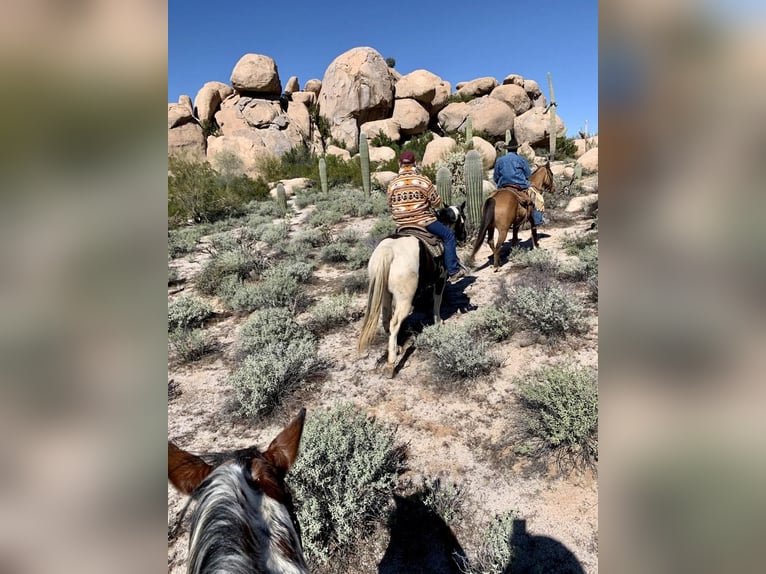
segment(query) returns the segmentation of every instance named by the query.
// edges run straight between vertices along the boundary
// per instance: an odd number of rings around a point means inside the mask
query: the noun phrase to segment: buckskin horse
[[[474,242],[471,258],[475,256],[486,236],[488,245],[493,251],[494,271],[498,271],[500,258],[499,253],[508,233],[508,229],[512,228],[512,247],[518,243],[518,230],[526,220],[530,223],[533,248],[539,247],[537,232],[537,227],[534,223],[533,218],[534,202],[527,192],[513,186],[504,186],[492,192],[483,204],[480,230]],[[555,185],[549,161],[543,166],[539,167],[530,177],[529,181],[535,189],[555,193]],[[495,228],[498,232],[497,244],[493,240]]]
[[[388,337],[388,350],[386,372],[389,378],[393,378],[399,350],[397,342],[399,331],[404,320],[412,311],[414,298],[418,292],[427,292],[433,301],[433,316],[435,324],[440,322],[440,309],[447,273],[443,255],[435,258],[417,237],[401,234],[397,232],[381,241],[376,247],[368,263],[369,286],[367,307],[358,342],[358,352],[363,352],[369,345],[376,333],[379,318],[382,314],[383,328]],[[451,206],[437,211],[437,219],[452,229],[458,242],[466,239],[464,203],[459,206]]]
[[[306,412],[304,408],[273,440],[265,452],[252,448],[221,455],[209,455],[215,461],[211,465],[200,457],[186,452],[168,440],[168,478],[177,490],[198,502],[192,517],[187,570],[188,574],[207,574],[222,572],[229,574],[308,574],[301,546],[299,530],[292,503],[292,499],[284,481],[285,475],[296,458]]]

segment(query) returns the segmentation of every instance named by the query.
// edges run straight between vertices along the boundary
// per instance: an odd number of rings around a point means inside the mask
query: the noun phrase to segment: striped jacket
[[[434,210],[442,207],[442,201],[431,181],[426,177],[419,174],[414,166],[402,166],[398,175],[389,185],[387,191],[387,198],[390,211],[394,220],[398,226],[407,225],[418,225],[424,227],[436,221]]]

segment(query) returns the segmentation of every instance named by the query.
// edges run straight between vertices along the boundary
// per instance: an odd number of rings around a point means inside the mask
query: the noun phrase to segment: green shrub
[[[260,240],[270,245],[274,245],[288,238],[290,228],[288,224],[282,222],[278,223],[260,224],[254,231],[255,236]]]
[[[289,481],[295,500],[298,521],[301,526],[303,548],[310,563],[322,564],[344,552],[353,551],[361,539],[372,530],[372,525],[383,515],[392,494],[398,476],[403,470],[405,448],[397,444],[395,431],[370,418],[351,405],[341,405],[330,410],[314,411],[307,418],[302,437],[300,454],[290,472]]]
[[[332,239],[326,228],[320,228],[311,228],[298,231],[292,238],[290,242],[297,245],[299,248],[306,249],[306,247],[311,247],[313,248],[328,244]]]
[[[451,181],[452,199],[453,203],[458,204],[464,199],[466,194],[465,187],[465,179],[463,174],[465,161],[465,151],[454,151],[438,162],[434,167],[434,172],[443,166],[449,169],[452,176]]]
[[[594,233],[587,233],[585,234],[568,234],[563,238],[561,242],[567,254],[578,256],[583,249],[595,245],[598,240],[598,235]]]
[[[287,344],[294,340],[305,339],[312,339],[310,332],[296,322],[292,311],[286,308],[276,307],[277,308],[260,309],[253,312],[243,324],[240,330],[235,347],[235,355],[240,360],[249,355],[256,353],[272,344]]]
[[[515,516],[515,512],[507,512],[500,515],[495,516],[483,532],[481,538],[481,543],[474,560],[468,566],[464,574],[501,574],[512,571],[509,569],[513,555],[512,541]]]
[[[341,243],[336,241],[323,247],[320,252],[320,259],[323,261],[332,263],[348,261],[350,249],[348,243]]]
[[[169,303],[168,308],[168,331],[172,331],[178,328],[188,330],[202,325],[205,320],[211,317],[214,313],[212,308],[206,303],[197,298],[184,295]]]
[[[200,329],[194,329],[190,330],[181,328],[177,328],[170,333],[169,339],[171,346],[179,360],[182,362],[190,362],[195,361],[217,350],[219,345]]]
[[[220,127],[214,119],[210,120],[204,119],[200,121],[200,124],[206,141],[208,136],[221,136]]]
[[[426,327],[417,338],[417,345],[428,352],[430,361],[438,380],[442,382],[455,382],[480,376],[486,374],[499,365],[498,359],[490,354],[488,343],[483,339],[476,339],[464,325],[442,323]]]
[[[518,246],[514,246],[509,255],[509,261],[515,265],[524,268],[530,268],[543,274],[555,274],[559,268],[559,264],[554,258],[549,251],[541,249],[525,249]]]
[[[464,506],[463,501],[465,494],[462,488],[454,483],[447,482],[443,484],[440,478],[432,479],[423,478],[422,483],[418,490],[413,495],[413,499],[421,503],[427,508],[440,517],[448,524],[454,524],[463,518],[464,512]]]
[[[348,253],[347,260],[348,267],[351,269],[358,269],[366,267],[372,254],[373,249],[367,242],[361,243],[351,248]]]
[[[507,340],[519,329],[518,320],[510,306],[506,304],[485,306],[477,312],[469,314],[465,322],[467,328],[474,337],[484,337],[490,341],[497,342]]]
[[[598,442],[597,438],[598,416],[598,389],[596,376],[593,371],[569,365],[540,368],[518,382],[520,395],[524,412],[524,424],[527,437],[538,447],[550,451],[558,451],[570,457],[586,462],[597,460]]]
[[[292,261],[273,266],[264,271],[260,282],[253,284],[236,281],[229,282],[219,293],[223,299],[224,305],[231,310],[241,312],[250,312],[262,308],[286,307],[292,310],[296,310],[305,306],[307,300],[302,283],[310,278],[313,268],[311,264],[303,262]]]
[[[578,251],[578,259],[574,262],[570,262],[561,269],[559,276],[566,280],[590,282],[594,281],[597,288],[598,276],[598,245],[591,244]]]
[[[351,296],[345,293],[340,293],[324,298],[317,302],[309,311],[311,315],[309,322],[309,326],[314,333],[324,333],[331,329],[350,322],[358,318],[358,314],[353,312],[352,305],[353,301]]]
[[[331,209],[318,209],[309,216],[307,223],[312,227],[332,226],[340,222],[344,219],[344,214],[339,211]]]
[[[227,381],[234,389],[241,413],[247,416],[265,416],[279,406],[286,396],[297,388],[312,374],[321,369],[322,363],[316,354],[316,344],[313,339],[299,338],[286,343],[271,344],[247,356],[244,360],[242,366],[229,376]]]
[[[447,103],[455,103],[468,102],[474,99],[474,96],[469,95],[465,93],[460,93],[456,92],[452,94],[447,98]]]
[[[175,258],[192,252],[201,238],[204,234],[204,229],[200,226],[188,226],[170,230],[168,232],[168,252],[171,258]]]
[[[433,139],[434,135],[432,131],[427,131],[420,134],[412,136],[400,145],[402,151],[412,151],[419,162],[421,161],[424,155],[427,146]],[[391,170],[394,171],[398,171],[398,168]]]
[[[194,279],[195,288],[201,293],[207,295],[218,295],[226,279],[232,277],[242,281],[260,273],[268,264],[266,259],[262,255],[239,249],[224,251],[217,254],[206,263]]]
[[[359,271],[345,276],[342,281],[342,291],[344,292],[351,293],[366,292],[368,285],[368,279],[366,271]]]
[[[395,232],[396,228],[396,224],[390,216],[382,216],[373,225],[369,232],[368,237],[372,243],[377,244],[382,239]]]
[[[521,320],[523,325],[551,338],[586,332],[589,327],[584,316],[584,309],[574,296],[566,292],[557,284],[538,287],[516,287],[510,295],[510,304],[513,311]]]

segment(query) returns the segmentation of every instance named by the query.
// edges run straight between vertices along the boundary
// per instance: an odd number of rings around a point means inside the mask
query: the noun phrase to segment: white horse
[[[440,308],[447,275],[444,257],[434,258],[416,237],[395,235],[382,240],[375,249],[368,263],[368,303],[358,342],[358,351],[363,352],[369,345],[376,333],[379,318],[382,314],[383,326],[388,338],[388,349],[386,373],[392,379],[400,350],[397,344],[398,334],[403,321],[413,311],[413,301],[419,289],[429,289],[433,302],[433,315],[435,324],[440,322]],[[438,219],[453,230],[457,241],[462,242],[466,239],[464,203],[459,206],[450,206],[437,212]]]

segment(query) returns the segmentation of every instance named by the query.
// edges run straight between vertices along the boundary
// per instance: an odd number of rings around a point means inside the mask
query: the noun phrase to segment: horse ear
[[[306,410],[304,407],[289,424],[274,438],[263,456],[268,461],[274,466],[286,473],[292,465],[297,457],[298,450],[305,420]]]
[[[179,448],[168,440],[168,478],[177,490],[184,494],[191,494],[210,473],[214,468],[210,465],[205,463],[202,459]]]

